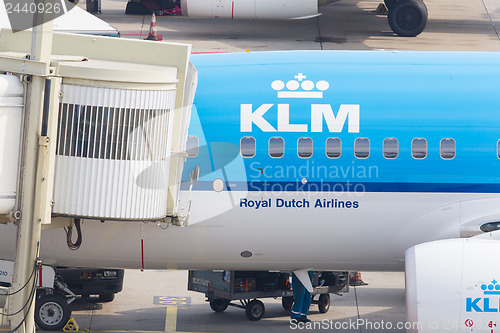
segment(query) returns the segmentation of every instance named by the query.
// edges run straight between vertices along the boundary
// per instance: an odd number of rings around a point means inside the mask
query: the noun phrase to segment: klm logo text
[[[240,125],[241,132],[252,132],[256,127],[264,132],[322,132],[326,129],[330,133],[339,133],[343,131],[347,120],[347,131],[350,133],[359,133],[360,105],[345,104],[341,105],[336,115],[330,104],[312,104],[310,111],[310,122],[306,123],[290,123],[290,104],[263,104],[255,109],[252,104],[242,104],[240,109],[241,121]],[[277,112],[277,124],[271,124],[264,118],[267,112]]]
[[[474,299],[470,298],[466,298],[466,312],[483,312],[487,313],[492,312],[500,312],[500,300],[498,299],[493,300],[487,296],[483,298],[476,298]],[[494,279],[489,285],[485,284],[480,285],[484,295],[500,295],[500,284]]]
[[[466,298],[466,312],[484,312],[488,313],[489,312],[498,313],[500,308],[499,300],[493,300],[489,298]]]

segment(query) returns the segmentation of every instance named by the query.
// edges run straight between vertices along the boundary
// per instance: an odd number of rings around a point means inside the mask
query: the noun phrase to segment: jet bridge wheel
[[[219,313],[223,312],[228,308],[230,301],[231,300],[221,299],[215,299],[210,301],[210,306],[212,310]]]
[[[105,293],[99,294],[99,301],[102,302],[111,302],[113,301],[115,297],[115,293],[111,292],[112,293]]]
[[[388,22],[391,29],[398,35],[404,37],[414,37],[420,34],[425,28],[428,17],[428,13],[426,5],[420,0],[401,0],[396,2],[389,0]]]
[[[70,307],[66,301],[66,298],[58,294],[46,294],[36,300],[34,317],[36,325],[41,329],[50,331],[61,330],[67,323],[71,315],[71,311]]]
[[[245,310],[247,318],[252,321],[257,321],[261,319],[264,316],[265,312],[265,307],[263,303],[261,301],[257,300],[252,300],[246,305]]]

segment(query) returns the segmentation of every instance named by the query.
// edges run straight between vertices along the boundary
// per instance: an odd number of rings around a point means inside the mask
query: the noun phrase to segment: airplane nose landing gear
[[[428,13],[426,5],[420,0],[385,0],[385,3],[388,9],[388,22],[391,29],[398,35],[404,37],[414,37],[421,33],[425,28],[428,17]]]

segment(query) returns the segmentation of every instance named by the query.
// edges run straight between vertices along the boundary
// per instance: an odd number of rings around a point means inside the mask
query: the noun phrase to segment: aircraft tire
[[[261,319],[264,316],[265,312],[265,307],[263,303],[261,301],[257,300],[251,300],[246,306],[245,310],[247,318],[252,321],[257,321]]]
[[[228,307],[230,302],[229,300],[221,299],[217,299],[210,301],[210,306],[212,310],[218,313],[224,312]]]
[[[327,313],[330,307],[330,295],[328,294],[321,294],[319,297],[318,306],[319,312],[322,313]]]
[[[391,29],[398,35],[404,37],[414,37],[420,34],[425,28],[427,22],[428,16],[427,8],[423,2],[419,0],[406,0],[397,2],[393,8],[389,8],[388,17],[388,22]]]
[[[63,296],[56,294],[48,294],[41,297],[36,300],[34,317],[37,327],[43,330],[53,331],[60,330],[64,327],[70,318],[71,314],[71,310],[69,305]]]

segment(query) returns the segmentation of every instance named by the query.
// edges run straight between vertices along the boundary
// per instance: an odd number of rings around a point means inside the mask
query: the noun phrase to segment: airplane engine
[[[500,328],[500,255],[500,241],[496,240],[470,238],[444,240],[426,243],[415,246],[406,251],[406,278],[407,332],[411,333],[416,332],[422,333],[431,332],[497,332]]]
[[[318,0],[282,0],[278,1],[256,0],[181,0],[182,13],[184,16],[214,18],[247,19],[292,19],[305,18],[318,15]]]

